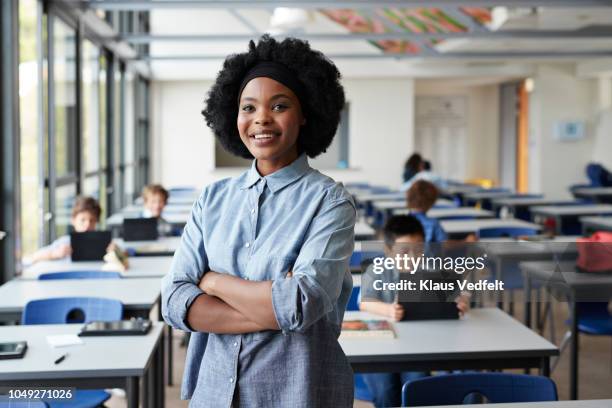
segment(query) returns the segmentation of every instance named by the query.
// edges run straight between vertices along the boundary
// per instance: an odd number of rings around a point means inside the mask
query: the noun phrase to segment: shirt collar
[[[300,178],[310,169],[306,155],[302,153],[294,162],[267,176],[262,177],[257,170],[256,165],[256,160],[253,160],[251,167],[247,173],[246,178],[242,186],[242,189],[246,189],[251,187],[257,183],[261,179],[265,179],[267,185],[273,193],[278,191]]]

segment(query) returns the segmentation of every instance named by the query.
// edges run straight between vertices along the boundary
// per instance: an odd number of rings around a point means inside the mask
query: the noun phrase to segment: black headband
[[[282,84],[291,90],[296,95],[302,106],[304,105],[305,97],[304,87],[291,70],[284,65],[273,61],[263,61],[251,68],[246,74],[241,83],[238,94],[238,101],[247,83],[253,79],[259,77],[266,77],[274,80]]]

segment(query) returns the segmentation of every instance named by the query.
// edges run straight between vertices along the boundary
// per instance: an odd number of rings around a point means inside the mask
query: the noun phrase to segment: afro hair
[[[207,96],[205,108],[202,112],[207,124],[213,131],[222,146],[232,154],[249,159],[253,157],[241,140],[236,123],[238,112],[238,93],[242,80],[251,68],[263,61],[270,61],[282,64],[292,71],[304,88],[304,100],[299,100],[306,123],[300,129],[298,140],[298,153],[304,153],[313,158],[326,151],[334,137],[345,102],[344,91],[340,81],[341,76],[335,65],[319,51],[312,50],[308,42],[293,38],[287,38],[279,42],[267,35],[263,35],[256,44],[250,40],[248,52],[228,56],[224,64]]]

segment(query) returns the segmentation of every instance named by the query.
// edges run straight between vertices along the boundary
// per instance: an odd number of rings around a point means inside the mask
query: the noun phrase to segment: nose
[[[260,109],[257,116],[254,122],[258,125],[265,125],[270,123],[271,121],[271,117],[268,111],[264,109]]]

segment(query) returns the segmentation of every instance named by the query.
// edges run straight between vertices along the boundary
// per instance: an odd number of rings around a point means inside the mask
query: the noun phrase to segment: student
[[[81,232],[94,231],[101,214],[101,209],[97,201],[91,197],[77,197],[74,205],[72,209],[70,222],[73,230],[76,232]],[[55,240],[52,244],[38,250],[29,260],[31,262],[62,259],[71,255],[72,251],[69,235],[64,235]]]
[[[433,183],[438,188],[446,188],[447,184],[438,174],[434,173],[431,167],[431,163],[427,160],[421,161],[421,167],[419,171],[409,180],[404,182],[400,187],[400,191],[407,191],[416,181],[420,180],[424,180]]]
[[[374,290],[372,277],[388,282],[395,282],[399,280],[399,272],[394,269],[387,269],[380,275],[374,275],[370,268],[362,276],[360,310],[390,318],[396,321],[402,320],[405,311],[402,305],[397,302],[395,291]],[[371,373],[361,374],[373,397],[373,402],[376,407],[393,407],[401,405],[401,389],[404,383],[430,375],[425,372],[403,372],[399,373]],[[424,242],[424,232],[423,227],[418,219],[410,215],[392,216],[383,227],[385,257],[393,257],[410,247]],[[469,298],[467,294],[456,298],[458,313],[463,314],[469,309]]]
[[[418,153],[413,153],[407,160],[404,166],[403,177],[403,183],[407,182],[421,170],[423,160],[422,156]]]
[[[338,341],[343,314],[352,290],[349,262],[354,246],[355,203],[341,185],[309,166],[307,157],[313,158],[324,152],[333,140],[345,100],[338,70],[330,60],[300,39],[289,38],[279,41],[264,35],[257,44],[250,42],[248,52],[227,57],[209,93],[203,115],[224,148],[235,155],[254,159],[251,168],[240,176],[219,181],[206,187],[196,202],[169,272],[162,282],[162,313],[168,324],[193,333],[188,348],[181,398],[190,398],[193,407],[353,407],[353,371]]]
[[[143,217],[148,218],[160,218],[163,210],[167,204],[169,195],[168,191],[158,184],[151,184],[144,187],[142,192],[143,204],[144,208],[143,213]]]
[[[426,242],[441,242],[446,240],[447,236],[437,219],[427,217],[426,213],[433,207],[438,197],[438,191],[435,185],[429,182],[422,180],[417,180],[406,193],[407,201],[407,206],[410,210],[410,213],[420,221],[424,229]]]

